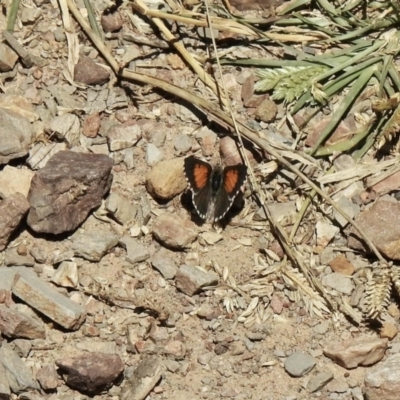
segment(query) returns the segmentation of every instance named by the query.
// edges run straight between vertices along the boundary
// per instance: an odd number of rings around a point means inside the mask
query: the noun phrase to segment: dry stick
[[[138,81],[142,83],[151,85],[173,94],[192,104],[206,112],[218,121],[233,127],[234,124],[230,116],[205,100],[181,88],[170,83],[154,77],[126,69],[120,70],[119,65],[101,40],[96,35],[82,16],[72,0],[66,0],[69,8],[77,20],[100,52],[108,62],[117,75],[126,79]],[[354,221],[319,187],[300,171],[283,157],[272,147],[265,140],[260,138],[255,132],[239,121],[236,121],[238,128],[243,136],[273,156],[283,165],[297,175],[323,198],[351,224],[358,232],[367,245],[380,261],[385,263],[384,259],[370,240],[362,231],[358,224]]]
[[[207,73],[186,49],[181,41],[177,41],[177,39],[167,28],[162,20],[158,18],[152,17],[152,20],[164,35],[167,39],[176,49],[179,53],[193,69],[206,86],[210,87],[214,93],[214,94],[218,96],[218,89],[216,84],[213,80]],[[134,9],[144,15],[148,15],[147,14],[149,10],[145,4],[141,0],[137,0],[131,5]],[[226,105],[226,98],[220,98],[224,105]]]

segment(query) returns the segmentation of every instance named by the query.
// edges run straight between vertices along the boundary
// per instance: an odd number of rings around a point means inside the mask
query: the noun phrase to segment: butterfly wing
[[[223,172],[223,183],[216,196],[215,202],[214,215],[214,220],[217,221],[223,218],[229,210],[242,185],[245,183],[247,174],[247,167],[242,164],[238,164],[238,165],[226,167]]]
[[[184,159],[184,170],[189,186],[192,191],[192,201],[197,212],[201,218],[205,219],[206,217],[211,198],[210,182],[212,171],[212,167],[207,163],[192,156]]]

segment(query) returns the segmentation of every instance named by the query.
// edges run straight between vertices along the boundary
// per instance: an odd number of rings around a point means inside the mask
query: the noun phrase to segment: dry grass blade
[[[287,267],[282,269],[282,276],[286,283],[291,285],[299,294],[301,299],[304,301],[306,308],[310,315],[316,315],[322,318],[324,314],[330,314],[330,310],[328,309],[326,301],[309,285],[304,276],[303,276],[297,271],[293,269]]]
[[[159,18],[151,15],[151,11],[141,0],[137,0],[133,3],[133,7],[144,15],[152,16],[153,21],[160,30],[164,35],[169,43],[177,50],[182,57],[192,68],[197,74],[200,80],[202,80],[207,86],[211,88],[214,93],[226,107],[227,103],[227,99],[219,92],[217,85],[207,72],[202,68],[198,62],[185,48],[183,43],[176,38],[165,25],[163,21]]]
[[[79,43],[77,34],[74,30],[72,22],[69,15],[68,6],[69,0],[59,0],[60,9],[62,17],[65,33],[67,38],[68,46],[68,71],[71,78],[73,79],[74,75],[74,68],[77,63],[79,59]]]

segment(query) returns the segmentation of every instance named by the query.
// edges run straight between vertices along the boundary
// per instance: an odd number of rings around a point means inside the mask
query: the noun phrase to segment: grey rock
[[[35,309],[42,313],[65,328],[73,330],[79,329],[86,317],[85,309],[80,305],[72,301],[54,289],[37,276],[33,271],[25,267],[12,267],[16,272],[15,281],[12,290],[13,294]]]
[[[192,140],[188,135],[184,134],[180,134],[175,137],[174,142],[174,147],[178,155],[185,154],[192,148]]]
[[[32,340],[22,339],[16,339],[12,341],[11,345],[13,346],[13,350],[22,358],[24,358],[28,357],[32,348]]]
[[[272,216],[277,222],[281,222],[284,218],[287,219],[291,218],[297,213],[296,209],[296,205],[295,201],[289,201],[284,203],[271,203],[267,204]],[[263,208],[262,207],[256,212],[255,219],[258,220],[266,220],[267,217]]]
[[[115,233],[111,232],[84,232],[86,233],[74,235],[72,239],[72,249],[75,255],[86,259],[90,261],[96,262],[101,260],[101,259],[106,253],[109,250],[113,247],[118,243],[119,237]]]
[[[115,151],[124,149],[132,147],[139,141],[142,136],[140,126],[135,123],[132,123],[132,120],[121,125],[115,127],[109,132],[107,136],[108,144],[110,151]]]
[[[31,256],[35,259],[35,261],[42,264],[46,262],[48,255],[47,251],[46,251],[45,247],[41,246],[33,246],[30,251]]]
[[[123,246],[127,250],[127,255],[126,260],[132,264],[144,261],[150,257],[150,254],[147,248],[140,243],[135,239],[128,236],[124,236],[119,240],[119,244]]]
[[[294,377],[301,377],[305,375],[311,371],[314,367],[316,363],[315,359],[309,355],[302,352],[296,352],[291,355],[285,360],[284,367],[288,374]]]
[[[146,161],[149,166],[153,166],[162,161],[164,157],[162,151],[152,143],[148,143],[146,149]]]
[[[310,378],[307,387],[308,392],[311,393],[315,392],[322,389],[325,385],[333,379],[333,373],[331,372],[321,372]]]
[[[35,262],[34,258],[30,255],[19,255],[16,248],[10,248],[12,249],[7,249],[5,253],[4,264],[8,266],[22,266],[33,267],[35,263]]]
[[[61,151],[53,156],[44,168],[38,171],[33,178],[28,198],[31,208],[27,220],[29,226],[36,232],[58,234],[74,230],[85,220],[91,210],[101,205],[102,198],[108,191],[111,185],[112,178],[111,171],[113,163],[109,157],[101,155],[77,153],[70,151]]]
[[[159,271],[164,278],[168,280],[174,278],[178,270],[177,266],[175,262],[170,255],[172,253],[166,249],[162,249],[152,256],[151,261],[152,266]]]
[[[133,204],[132,200],[127,199],[126,197],[116,192],[112,192],[108,198],[105,205],[106,209],[110,212],[117,221],[122,224],[126,224],[134,220],[137,212],[138,206]]]
[[[356,204],[354,204],[351,200],[344,196],[341,196],[336,202],[337,205],[349,216],[353,219],[354,217],[360,213],[360,206]],[[348,223],[348,222],[338,211],[334,210],[333,216],[338,223],[343,229]]]
[[[11,398],[11,392],[9,383],[7,378],[6,371],[2,363],[0,363],[0,399],[3,400],[10,400]]]
[[[1,275],[0,284],[0,290],[5,290],[10,291],[14,282],[16,271],[15,269],[7,267],[0,267],[0,277]]]
[[[211,271],[207,272],[197,267],[193,266],[182,265],[179,269],[176,275],[176,282],[177,288],[186,294],[190,296],[195,294],[200,291],[203,287],[208,286],[214,285],[218,283],[218,275]]]
[[[153,143],[155,146],[160,147],[163,145],[166,139],[166,133],[164,129],[162,130],[158,130],[155,132],[153,134],[150,139],[151,143]]]
[[[5,374],[8,380],[8,382],[13,393],[19,393],[28,390],[34,389],[39,390],[39,384],[34,380],[30,371],[25,364],[11,347],[9,344],[3,342],[2,346],[0,349],[0,362],[3,366],[5,370]]]
[[[350,295],[354,289],[354,285],[351,279],[341,274],[337,273],[333,273],[322,277],[322,282],[323,284],[332,288],[343,294]]]

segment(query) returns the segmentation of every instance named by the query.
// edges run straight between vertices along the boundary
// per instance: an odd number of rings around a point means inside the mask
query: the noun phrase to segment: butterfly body
[[[192,156],[185,159],[184,167],[184,171],[192,193],[192,200],[195,208],[199,216],[205,220],[215,222],[223,218],[230,209],[235,198],[239,192],[246,179],[247,167],[241,164],[226,167],[223,169],[219,167],[214,168],[209,164]]]

